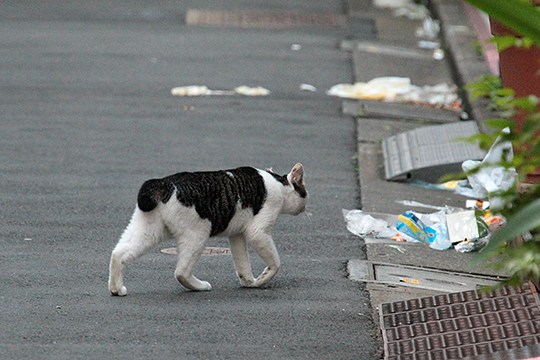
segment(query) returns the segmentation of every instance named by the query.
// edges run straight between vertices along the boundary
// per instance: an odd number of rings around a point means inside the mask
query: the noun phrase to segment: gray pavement
[[[470,45],[475,38],[458,1],[431,0],[431,12],[443,21],[441,35],[447,57],[439,62],[368,55],[355,47],[359,42],[418,50],[414,32],[421,22],[393,17],[389,12],[373,8],[369,0],[323,1],[159,1],[148,4],[127,0],[110,2],[100,1],[20,1],[0,4],[0,99],[2,120],[0,168],[2,208],[0,238],[0,319],[2,324],[0,332],[0,358],[173,358],[378,359],[382,354],[375,309],[382,303],[441,293],[418,288],[367,284],[347,279],[347,261],[357,259],[486,275],[498,275],[483,267],[471,267],[472,255],[450,251],[439,252],[417,245],[367,243],[347,232],[340,209],[360,208],[372,212],[397,214],[413,208],[399,204],[395,200],[413,200],[437,206],[463,206],[465,198],[448,192],[429,190],[384,180],[380,142],[387,136],[426,125],[459,121],[458,114],[442,110],[352,102],[329,97],[324,92],[336,83],[368,80],[382,75],[407,76],[430,85],[442,81],[462,85],[489,71]],[[195,273],[214,285],[210,293],[187,292],[173,278],[174,257],[160,252],[166,243],[126,269],[127,298],[110,297],[106,288],[109,255],[132,212],[138,187],[146,179],[176,172],[251,165],[284,173],[298,160],[305,164],[310,202],[306,215],[282,218],[274,234],[284,267],[267,289],[240,289],[230,256],[203,256]],[[261,17],[258,24],[231,24],[222,16],[212,27],[185,23],[189,9],[225,11],[250,10],[272,12],[281,28],[270,28]],[[230,89],[240,85],[262,86],[271,90],[270,96],[258,98],[237,96],[182,98],[170,96],[170,88],[185,85],[206,85],[212,89]],[[481,128],[486,108],[463,93],[466,109]],[[331,23],[299,24],[297,14],[325,13]],[[213,239],[209,246],[227,247],[226,239]],[[303,82],[319,89],[313,93],[299,90]],[[254,269],[262,269],[262,263],[254,256]],[[369,112],[359,117],[361,108]]]
[[[0,137],[1,228],[0,233],[0,359],[178,358],[371,359],[381,355],[366,286],[347,280],[344,266],[351,255],[364,257],[362,244],[345,230],[340,209],[359,206],[355,161],[356,145],[354,120],[341,112],[341,102],[323,94],[332,84],[352,81],[351,55],[338,49],[340,41],[351,34],[347,23],[336,26],[290,26],[283,29],[187,26],[183,20],[188,9],[243,10],[247,8],[286,12],[346,14],[342,1],[289,2],[285,1],[245,2],[160,1],[149,4],[133,1],[19,1],[0,4],[0,98],[2,122]],[[196,293],[183,290],[173,277],[174,257],[155,250],[128,268],[125,281],[130,293],[124,298],[111,297],[106,290],[109,254],[130,217],[139,185],[149,177],[163,176],[178,171],[227,168],[242,165],[270,167],[283,174],[298,160],[304,163],[311,198],[308,214],[295,218],[282,218],[274,234],[284,264],[281,272],[267,289],[249,290],[239,288],[230,256],[203,257],[195,272],[213,284],[213,292]],[[265,98],[232,97],[176,98],[168,93],[172,87],[195,84],[223,90],[241,85],[264,86],[273,92]],[[318,87],[316,94],[299,91],[301,82]],[[228,246],[224,239],[214,239],[210,246]],[[369,28],[369,22],[358,21],[354,28]],[[254,258],[254,268],[259,271],[263,265]],[[302,49],[295,51],[290,45],[299,44]]]

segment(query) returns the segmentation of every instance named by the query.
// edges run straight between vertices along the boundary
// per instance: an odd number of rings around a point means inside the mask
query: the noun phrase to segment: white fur
[[[193,268],[204,250],[211,231],[211,224],[209,220],[200,218],[195,210],[184,206],[176,200],[176,193],[171,198],[166,204],[160,203],[157,208],[149,212],[144,212],[136,208],[128,225],[111,255],[110,265],[109,290],[114,295],[125,296],[127,292],[122,275],[125,264],[138,258],[163,241],[171,237],[176,240],[178,257],[175,276],[185,288],[196,291],[212,290],[208,282],[200,280],[193,275]],[[280,213],[296,215],[304,211],[307,199],[299,196],[292,186],[283,186],[269,173],[258,170],[264,179],[267,197],[262,209],[254,216],[251,209],[241,209],[240,204],[237,205],[237,211],[224,232],[220,235],[228,237],[237,275],[242,287],[259,287],[269,282],[277,272],[280,266],[280,260],[271,233]],[[248,243],[252,246],[267,266],[256,279],[253,275],[248,253]],[[291,173],[302,164],[297,164],[288,176],[291,182]]]

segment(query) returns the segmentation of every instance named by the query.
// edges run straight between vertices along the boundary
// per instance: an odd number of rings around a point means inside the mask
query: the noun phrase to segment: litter
[[[304,83],[300,85],[300,89],[304,91],[312,92],[316,92],[317,90],[318,89],[314,86],[310,84],[308,84]]]
[[[389,245],[389,247],[395,249],[401,253],[405,253],[407,251],[401,247],[402,246],[394,245]]]
[[[390,234],[389,230],[389,226],[387,222],[383,220],[374,218],[374,217],[360,210],[350,210],[352,211],[343,210],[344,217],[347,222],[347,229],[352,233],[358,236],[374,235],[387,234],[393,236],[394,233]]]
[[[398,77],[379,77],[366,82],[359,82],[352,84],[336,84],[327,91],[327,95],[345,98],[363,100],[374,100],[392,102],[422,104],[440,108],[444,108],[454,110],[461,108],[461,102],[457,94],[457,87],[442,83],[432,86],[428,85],[424,86],[417,86],[412,84],[410,78]]]
[[[457,194],[472,198],[476,198],[479,197],[477,191],[473,190],[468,181],[469,180],[454,180],[439,184],[434,184],[420,180],[414,180],[409,183],[412,185],[427,189],[435,189],[440,190],[451,191]]]
[[[291,50],[294,51],[298,51],[302,49],[302,46],[299,44],[292,44],[291,46]]]
[[[517,175],[515,169],[511,168],[508,169],[501,166],[491,165],[503,160],[510,161],[513,156],[513,151],[511,142],[507,141],[503,141],[498,137],[482,161],[466,160],[462,165],[462,169],[468,174],[467,178],[471,187],[475,193],[475,198],[486,199],[487,197],[490,201],[492,209],[497,209],[501,207],[503,202],[497,194],[509,190],[515,183]],[[507,128],[502,131],[507,133],[511,130]]]
[[[262,87],[255,87],[241,86],[237,87],[233,90],[210,90],[207,86],[201,85],[191,85],[187,86],[176,87],[170,90],[173,96],[185,97],[204,96],[230,96],[234,95],[255,96],[265,96],[270,94],[269,90]]]
[[[477,224],[474,210],[468,210],[452,214],[448,214],[446,217],[448,228],[448,232],[449,238],[452,243],[457,243],[471,239],[475,239],[479,237],[479,230]]]
[[[402,242],[423,243],[436,250],[445,250],[453,247],[460,252],[478,251],[488,242],[492,226],[488,227],[489,219],[493,217],[489,214],[482,216],[482,212],[477,210],[468,210],[448,208],[433,213],[425,214],[407,211],[399,215],[380,214],[375,216],[386,218],[384,220],[373,216],[360,210],[342,210],[349,231],[354,234],[363,238],[367,242]],[[501,218],[497,217],[493,221],[499,226]]]
[[[417,37],[430,39],[432,40],[438,38],[440,31],[440,21],[432,19],[431,17],[428,17],[423,20],[422,25],[422,26],[416,29],[416,33],[415,34]]]
[[[261,87],[257,87],[239,86],[234,89],[236,93],[241,95],[248,96],[266,96],[270,94],[270,92],[268,89]]]
[[[420,4],[416,4],[413,0],[373,0],[373,5],[378,8],[388,9],[392,10],[394,16],[399,17],[403,16],[413,20],[418,20],[425,19],[428,15],[429,12],[425,6]]]
[[[171,90],[171,94],[174,96],[197,96],[210,95],[210,90],[205,86],[192,85],[190,86],[176,87],[172,89]]]
[[[455,250],[461,253],[466,253],[478,251],[486,245],[489,241],[489,236],[482,238],[474,240],[467,240],[454,245]]]
[[[430,214],[419,214],[411,211],[408,211],[398,216],[398,221],[396,224],[396,229],[400,232],[425,243],[431,248],[438,250],[446,250],[452,246],[451,242],[449,241],[445,218],[445,212],[441,211]]]
[[[407,206],[419,207],[428,208],[436,210],[445,210],[446,208],[447,207],[443,207],[426,204],[420,202],[409,200],[396,200],[396,204],[397,203]]]
[[[428,49],[432,50],[439,49],[440,47],[440,43],[437,41],[420,40],[419,42],[418,40],[418,47],[422,49]]]

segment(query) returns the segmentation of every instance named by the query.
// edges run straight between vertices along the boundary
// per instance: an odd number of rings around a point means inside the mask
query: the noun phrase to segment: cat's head
[[[308,198],[308,194],[305,187],[304,180],[304,169],[302,163],[296,163],[289,173],[285,176],[289,185],[283,187],[284,202],[282,212],[286,214],[297,215],[301,213],[305,210]]]

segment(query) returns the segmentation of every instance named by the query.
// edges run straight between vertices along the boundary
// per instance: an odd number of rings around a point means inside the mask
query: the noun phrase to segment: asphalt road
[[[354,120],[341,114],[340,101],[324,95],[329,86],[352,79],[350,56],[337,47],[348,32],[347,26],[308,26],[283,29],[187,26],[183,20],[188,9],[267,9],[278,12],[345,14],[342,1],[315,0],[303,1],[156,1],[56,1],[9,1],[0,3],[0,201],[0,359],[152,358],[203,359],[373,359],[379,352],[366,288],[345,278],[345,261],[364,256],[360,242],[346,231],[340,210],[358,207],[358,188],[354,157],[356,148]],[[307,213],[298,217],[282,217],[273,235],[282,259],[282,270],[266,289],[241,289],[238,284],[230,255],[203,257],[195,269],[196,276],[213,284],[212,292],[198,293],[184,290],[173,277],[175,257],[159,252],[167,243],[127,268],[125,282],[129,292],[127,298],[110,297],[107,288],[108,262],[111,251],[131,215],[139,186],[144,180],[180,171],[209,170],[249,165],[285,173],[298,161],[304,163],[310,202]],[[213,89],[230,89],[240,85],[263,86],[271,90],[270,96],[257,98],[237,96],[180,98],[169,95],[172,87],[195,84],[206,85]],[[302,92],[299,87],[303,82],[316,86],[318,92]],[[209,246],[228,246],[225,239],[212,239]],[[253,256],[254,271],[261,271],[262,263]]]

